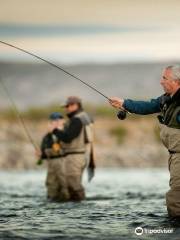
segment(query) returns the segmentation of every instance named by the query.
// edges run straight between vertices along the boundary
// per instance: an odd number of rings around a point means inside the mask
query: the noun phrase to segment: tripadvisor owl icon
[[[137,227],[135,230],[135,234],[138,235],[142,235],[143,233],[143,228],[141,227]]]

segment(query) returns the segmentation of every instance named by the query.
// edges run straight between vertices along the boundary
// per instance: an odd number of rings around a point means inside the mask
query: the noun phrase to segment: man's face
[[[75,104],[70,104],[66,106],[66,112],[69,113],[77,111],[79,108],[78,104],[74,103]]]
[[[180,86],[179,81],[177,80],[175,80],[172,78],[171,69],[165,69],[162,74],[162,75],[160,83],[163,88],[165,93],[170,94],[170,95],[175,93]]]

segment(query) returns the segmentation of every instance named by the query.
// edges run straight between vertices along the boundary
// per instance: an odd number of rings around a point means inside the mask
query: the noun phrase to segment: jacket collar
[[[72,118],[79,113],[83,111],[80,109],[78,110],[77,110],[73,112],[67,114],[68,118],[71,119]]]
[[[161,102],[162,106],[165,104],[169,106],[171,103],[175,102],[180,103],[180,87],[172,97],[170,95],[166,93],[164,94],[161,101],[163,102]]]
[[[172,101],[176,101],[180,102],[180,87],[172,97]]]

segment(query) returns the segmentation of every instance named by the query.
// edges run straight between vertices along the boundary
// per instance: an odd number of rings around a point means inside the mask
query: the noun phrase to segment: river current
[[[46,191],[44,183],[46,175],[46,171],[42,170],[34,171],[0,171],[0,239],[15,239],[19,240],[24,239],[83,239],[128,239],[180,239],[180,224],[176,221],[170,220],[167,215],[165,203],[165,194],[168,189],[169,174],[166,169],[98,169],[94,180],[90,183],[88,183],[85,175],[83,181],[86,188],[87,199],[79,203],[75,202],[61,203],[51,202],[46,199]]]

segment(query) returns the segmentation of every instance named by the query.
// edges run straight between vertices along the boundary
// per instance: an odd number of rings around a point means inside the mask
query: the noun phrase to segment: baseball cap
[[[68,97],[64,105],[61,106],[63,107],[67,107],[68,105],[75,104],[81,104],[81,99],[79,97],[75,96],[72,96]]]
[[[50,120],[54,120],[63,119],[64,118],[62,114],[58,112],[54,112],[50,114],[49,117]]]

